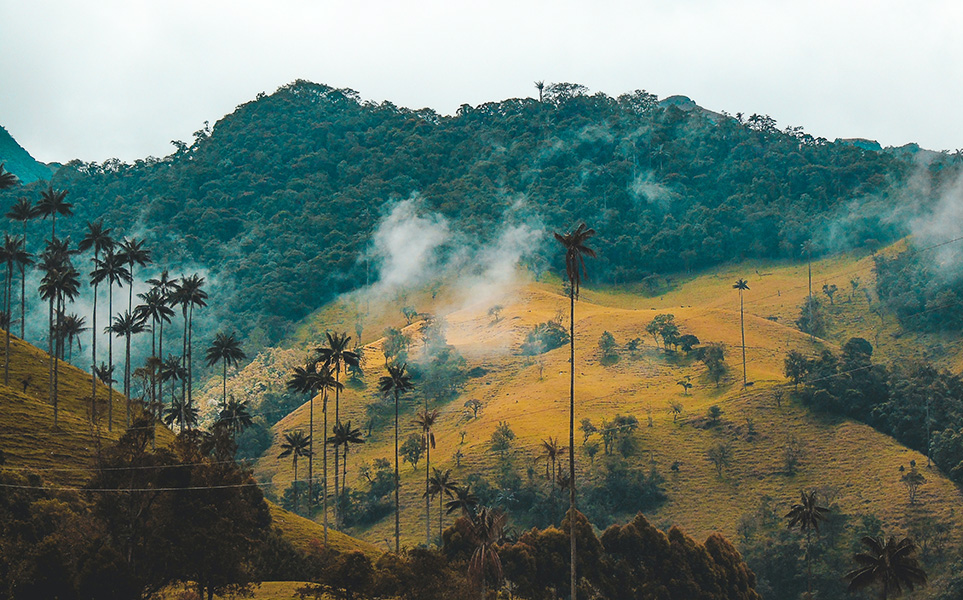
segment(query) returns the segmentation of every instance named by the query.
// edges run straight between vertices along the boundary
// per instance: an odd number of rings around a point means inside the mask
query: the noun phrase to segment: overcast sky
[[[770,114],[781,126],[800,125],[817,137],[868,137],[890,146],[914,141],[934,150],[963,147],[963,125],[958,108],[963,99],[963,2],[921,0],[827,1],[602,0],[529,2],[524,0],[432,1],[187,0],[0,0],[0,123],[39,161],[131,159],[170,154],[172,139],[191,140],[192,132],[232,111],[235,106],[298,78],[356,90],[363,98],[452,114],[458,106],[535,95],[533,80],[576,82],[611,95],[642,88],[662,98],[680,93],[715,111]]]

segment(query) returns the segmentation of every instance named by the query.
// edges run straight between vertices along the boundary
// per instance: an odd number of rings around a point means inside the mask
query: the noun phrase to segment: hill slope
[[[28,184],[38,180],[49,180],[53,172],[48,166],[37,161],[21,146],[15,140],[6,129],[0,126],[0,163],[4,163],[6,170],[16,175],[22,184]]]
[[[801,489],[819,488],[849,514],[875,514],[889,530],[905,530],[908,518],[924,512],[953,525],[954,544],[959,544],[963,522],[961,491],[934,468],[928,471],[919,504],[910,505],[898,470],[913,461],[925,466],[926,458],[864,424],[814,413],[788,400],[792,387],[783,376],[783,359],[790,348],[814,355],[822,348],[837,348],[832,341],[811,339],[791,326],[807,293],[805,264],[768,264],[729,266],[674,283],[672,290],[656,298],[618,290],[586,289],[576,307],[576,421],[589,417],[596,426],[618,414],[637,416],[640,426],[635,436],[639,448],[629,461],[646,472],[653,465],[663,474],[668,500],[649,514],[656,524],[677,524],[699,539],[715,531],[735,539],[739,516],[754,509],[760,498],[771,496],[780,511],[796,500]],[[516,355],[517,348],[530,327],[566,313],[568,301],[557,285],[527,282],[497,301],[504,306],[497,322],[487,312],[494,302],[456,307],[447,312],[448,342],[484,373],[469,380],[458,399],[442,406],[432,464],[451,469],[460,481],[475,471],[495,479],[499,462],[488,440],[501,421],[509,424],[517,437],[513,444],[516,468],[524,472],[538,454],[541,441],[552,435],[567,445],[568,395],[567,347],[551,351],[537,360]],[[672,313],[683,332],[726,344],[729,374],[718,388],[709,381],[702,363],[657,349],[644,327],[658,313]],[[882,332],[881,356],[898,357],[913,341],[895,338],[864,317],[866,299],[855,297],[851,302],[839,297],[834,312],[834,335],[872,338]],[[409,545],[424,540],[424,461],[417,470],[402,465],[402,532]],[[282,432],[307,428],[308,408],[305,404],[275,426],[275,443],[258,463],[256,473],[284,489],[292,478],[290,461],[276,459]],[[381,371],[380,339],[365,346],[368,368],[365,390],[347,389],[342,396],[343,418],[365,423],[365,406],[376,401],[375,382]],[[858,273],[867,287],[872,285],[871,258],[842,257],[814,263],[814,287],[834,282],[842,289]],[[352,447],[347,485],[364,489],[357,465],[392,456],[392,428],[383,421],[361,446]],[[738,277],[748,278],[746,337],[749,389],[741,386],[738,297],[731,285]],[[623,351],[617,364],[605,367],[599,359],[598,340],[608,330],[621,345],[638,336],[644,344],[637,353]],[[732,464],[719,476],[705,453],[722,441],[732,444]],[[786,474],[782,454],[791,437],[805,450],[797,474]],[[577,433],[579,479],[584,487],[599,479]],[[393,524],[387,519],[356,534],[373,542],[392,537]],[[416,429],[411,423],[415,407],[407,400],[402,417],[402,441]],[[707,428],[705,414],[713,404],[722,408],[721,426]],[[463,403],[474,398],[484,405],[477,419],[466,417]],[[413,335],[412,357],[420,346],[417,322],[406,329]],[[677,381],[689,375],[695,387],[685,396]],[[674,401],[685,407],[677,423],[669,409]],[[425,295],[422,312],[444,312],[444,306],[430,306]],[[955,364],[958,358],[949,352],[943,364]],[[749,435],[746,417],[752,419],[755,435]],[[544,477],[544,466],[537,467],[535,477]],[[464,455],[457,468],[455,453]],[[320,403],[315,421],[320,429]]]

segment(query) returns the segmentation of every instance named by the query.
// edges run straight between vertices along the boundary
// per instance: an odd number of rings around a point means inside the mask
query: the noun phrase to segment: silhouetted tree
[[[400,365],[391,365],[387,366],[388,375],[380,377],[379,388],[382,394],[387,395],[393,393],[395,402],[394,440],[395,494],[395,553],[400,554],[400,512],[399,489],[400,485],[399,462],[399,394],[410,391],[414,388],[410,377],[407,373],[405,364]]]
[[[917,587],[925,586],[928,577],[914,556],[917,545],[908,537],[897,542],[894,536],[884,542],[882,537],[865,536],[860,541],[868,551],[854,555],[854,560],[860,566],[845,576],[849,581],[848,590],[857,591],[879,584],[882,600],[902,595],[903,589],[912,591]]]

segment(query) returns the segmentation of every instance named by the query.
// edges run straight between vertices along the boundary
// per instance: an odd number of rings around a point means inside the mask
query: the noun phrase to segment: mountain
[[[0,163],[4,163],[6,170],[16,175],[24,185],[39,180],[50,180],[53,170],[46,165],[37,161],[22,147],[16,141],[4,127],[0,126]]]
[[[580,220],[590,221],[601,233],[596,278],[607,283],[637,282],[653,274],[703,268],[739,258],[799,258],[801,242],[813,238],[817,253],[895,240],[908,230],[872,207],[897,204],[899,187],[917,167],[911,160],[810,136],[799,128],[780,130],[769,116],[735,117],[704,111],[684,96],[663,101],[641,90],[613,98],[574,84],[552,84],[543,100],[513,99],[460,108],[453,116],[364,101],[354,92],[300,80],[239,106],[213,126],[199,129],[190,143],[176,141],[173,155],[126,164],[113,159],[100,164],[73,161],[56,172],[54,186],[68,190],[77,217],[63,220],[64,233],[78,240],[86,221],[103,217],[121,233],[148,238],[157,262],[176,269],[202,267],[235,286],[222,320],[271,343],[280,340],[301,319],[329,299],[378,277],[383,262],[373,244],[378,222],[401,200],[417,197],[426,211],[472,240],[495,242],[505,223],[531,223],[547,229],[567,229]],[[536,271],[559,266],[545,248],[534,248],[521,259]],[[9,204],[23,189],[0,195],[0,204]],[[460,249],[451,244],[442,249],[456,255]],[[925,177],[941,177],[935,168]]]

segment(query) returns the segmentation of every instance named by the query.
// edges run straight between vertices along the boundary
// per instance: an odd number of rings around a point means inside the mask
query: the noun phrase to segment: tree
[[[825,295],[830,299],[831,305],[834,305],[834,295],[838,290],[838,286],[834,284],[824,284],[822,288]]]
[[[174,315],[173,306],[173,295],[177,288],[177,281],[171,278],[168,270],[164,269],[158,277],[149,279],[145,282],[152,287],[146,295],[139,296],[144,301],[145,309],[153,320],[152,335],[156,328],[157,349],[155,354],[162,362],[164,358],[164,324],[171,322]],[[152,351],[153,349],[153,334],[152,336]]]
[[[96,286],[106,280],[108,284],[108,315],[112,315],[113,286],[131,282],[131,275],[124,265],[122,257],[114,253],[112,246],[104,246],[104,259],[95,262],[95,269],[90,273],[92,285]],[[113,385],[108,383],[108,431],[112,430]],[[108,336],[108,366],[113,370],[112,350],[113,338]]]
[[[743,372],[743,382],[745,388],[747,384],[746,367],[746,351],[745,342],[744,319],[744,313],[743,292],[750,289],[746,280],[739,278],[732,288],[739,290],[740,308],[740,324],[742,344]]]
[[[54,348],[54,340],[60,327],[60,317],[63,313],[65,300],[73,301],[79,293],[79,275],[70,262],[70,256],[74,251],[70,250],[66,241],[61,241],[54,238],[48,242],[42,257],[41,269],[44,273],[40,286],[41,298],[48,301],[48,349],[50,369],[49,374],[49,398],[54,410],[54,426],[58,421],[58,352],[59,348]],[[54,314],[59,318],[54,324]]]
[[[812,490],[807,495],[806,491],[801,492],[801,501],[793,505],[784,518],[788,518],[788,529],[797,528],[806,535],[807,586],[808,593],[812,595],[811,537],[813,530],[818,534],[820,522],[826,520],[829,509],[818,504],[816,491]]]
[[[469,578],[479,591],[480,598],[484,599],[486,595],[485,591],[488,576],[492,577],[497,585],[503,577],[502,564],[498,554],[498,544],[502,541],[504,528],[508,519],[507,514],[499,510],[483,507],[473,518],[460,521],[466,532],[466,536],[474,548],[470,557],[468,570]]]
[[[911,465],[910,469],[902,475],[900,480],[907,489],[910,504],[915,504],[919,489],[926,481],[926,479],[922,473],[918,470],[914,461]]]
[[[343,500],[344,488],[346,484],[347,458],[350,445],[364,443],[363,437],[359,428],[352,428],[350,419],[343,423],[336,423],[332,430],[332,435],[326,441],[334,447],[337,454],[339,447],[343,447],[342,488],[342,497],[339,502]]]
[[[478,497],[471,493],[471,484],[464,487],[456,487],[454,498],[445,504],[446,510],[446,514],[451,514],[456,511],[460,510],[464,517],[473,518],[475,510],[479,502]]]
[[[58,335],[61,346],[60,359],[64,360],[64,341],[66,341],[67,357],[67,361],[72,361],[72,350],[75,339],[78,347],[78,351],[82,351],[82,346],[80,340],[80,335],[87,330],[85,318],[74,313],[62,316]]]
[[[168,427],[172,427],[174,423],[178,423],[180,427],[180,432],[183,433],[185,429],[190,430],[197,426],[199,413],[196,407],[192,406],[183,396],[180,398],[172,399],[171,406],[164,411],[163,421]]]
[[[701,349],[701,360],[706,365],[709,377],[718,387],[720,382],[727,370],[725,362],[725,347],[720,343],[710,343]]]
[[[136,307],[135,313],[145,320],[149,318],[151,322],[151,357],[161,362],[163,354],[163,324],[171,322],[174,312],[168,305],[166,296],[159,286],[154,286],[145,293],[139,293],[138,297],[144,302]],[[158,412],[162,403],[158,404],[156,390],[156,372],[152,371],[150,380],[151,386],[151,405],[158,405]],[[156,343],[160,339],[161,345],[159,349]]]
[[[202,289],[205,283],[205,278],[195,274],[188,276],[182,276],[171,296],[171,304],[181,306],[185,322],[183,343],[184,347],[182,356],[186,371],[186,379],[181,381],[187,403],[192,405],[192,336],[193,312],[195,307],[206,307],[207,293]]]
[[[87,222],[87,232],[78,244],[78,249],[83,252],[91,249],[95,250],[92,260],[95,271],[98,267],[101,252],[112,250],[114,246],[114,240],[110,237],[111,229],[104,227],[103,219],[95,223]],[[92,333],[91,348],[91,370],[96,369],[97,363],[97,309],[99,279],[92,280],[93,292],[92,324],[91,329]],[[92,376],[92,407],[96,407],[96,378]],[[91,417],[95,422],[96,414],[92,413]]]
[[[492,324],[497,323],[500,319],[500,314],[504,308],[501,304],[497,304],[489,308],[488,312],[488,316],[492,317]]]
[[[298,485],[298,458],[310,456],[311,452],[309,448],[311,441],[309,436],[298,430],[297,431],[286,433],[284,441],[281,445],[282,451],[277,458],[283,458],[292,455],[294,472],[294,485]],[[295,512],[298,512],[297,505],[298,496],[295,494]]]
[[[226,388],[226,373],[228,366],[237,367],[240,361],[245,359],[247,355],[243,352],[240,343],[233,331],[229,336],[219,332],[216,335],[206,353],[206,365],[211,368],[219,362],[222,362],[222,402],[226,403],[227,399]]]
[[[444,497],[453,498],[458,486],[458,482],[451,477],[451,470],[447,468],[444,472],[437,468],[433,468],[433,474],[428,480],[428,487],[424,495],[430,499],[437,495],[439,496],[439,546],[442,546],[443,532]]]
[[[431,449],[435,448],[435,441],[434,428],[439,416],[439,412],[437,409],[429,411],[427,407],[420,413],[419,413],[413,423],[421,430],[422,442],[426,451],[426,490],[424,495],[426,502],[426,545],[430,545],[430,496],[428,492],[430,485],[430,464],[431,466],[430,453]]]
[[[214,426],[226,430],[230,435],[233,440],[237,435],[253,425],[253,420],[249,410],[249,402],[245,400],[239,401],[232,396],[229,400],[220,404]]]
[[[678,381],[677,384],[683,387],[684,395],[688,395],[688,390],[694,386],[691,382],[691,376],[687,375],[683,379]]]
[[[868,551],[855,554],[854,559],[859,566],[845,576],[849,583],[848,590],[855,591],[876,585],[880,586],[882,600],[886,600],[892,596],[901,596],[904,588],[912,592],[918,586],[925,586],[928,577],[915,557],[916,545],[910,538],[905,538],[897,542],[895,537],[890,537],[885,542],[883,537],[865,536],[860,541]]]
[[[346,333],[336,333],[326,332],[326,340],[327,344],[315,349],[319,361],[327,365],[334,374],[335,380],[340,385],[340,374],[347,366],[360,367],[361,355],[350,349],[351,337]],[[335,385],[335,425],[340,424],[340,387]],[[339,471],[339,457],[335,452],[335,474]],[[336,476],[335,481],[335,497],[339,497],[338,488],[338,481]]]
[[[125,237],[118,245],[119,250],[118,254],[123,257],[123,261],[128,265],[128,270],[131,275],[131,282],[129,285],[129,293],[128,312],[133,312],[133,291],[134,269],[135,265],[144,266],[152,262],[150,250],[146,249],[143,241]]]
[[[128,311],[127,312],[116,315],[112,323],[105,329],[105,333],[112,333],[117,337],[125,337],[125,360],[124,383],[124,394],[126,398],[127,414],[126,424],[129,428],[131,421],[130,375],[131,373],[130,357],[131,353],[131,336],[146,331],[146,322],[143,318]]]
[[[55,224],[57,215],[69,216],[73,215],[72,204],[65,201],[68,192],[65,190],[54,190],[51,184],[48,189],[41,192],[41,198],[36,207],[38,216],[45,220],[50,216],[52,223],[52,230],[51,239],[55,239],[56,235]]]
[[[566,452],[567,448],[559,444],[557,439],[550,437],[546,440],[542,440],[540,447],[541,452],[535,459],[536,464],[544,459],[546,466],[546,479],[550,479],[554,491],[556,481],[555,477],[556,471],[556,464],[561,461],[562,455]]]
[[[6,171],[4,163],[0,163],[0,190],[12,188],[19,184],[19,179],[13,173]]]
[[[424,447],[422,437],[415,433],[411,433],[400,448],[400,453],[404,461],[412,465],[413,470],[417,468],[417,464],[420,460],[424,453]]]
[[[575,417],[574,384],[575,380],[574,321],[574,311],[575,301],[579,295],[581,279],[585,272],[584,257],[596,257],[596,252],[585,244],[596,233],[594,229],[588,229],[583,222],[576,229],[565,235],[554,233],[555,239],[562,245],[565,255],[566,274],[569,282],[570,316],[570,432],[569,448],[574,448]],[[576,539],[573,527],[570,536],[570,553],[571,599],[576,600]],[[570,511],[575,512],[576,503],[575,452],[569,452],[569,461]]]
[[[534,82],[535,87],[538,91],[539,97],[540,104],[543,100],[543,93],[545,88],[545,84],[543,80],[539,80]]]
[[[3,245],[0,249],[0,260],[7,265],[7,270],[4,288],[3,303],[4,311],[8,316],[12,315],[11,303],[12,291],[12,283],[14,266],[30,259],[24,248],[24,240],[5,233]],[[10,330],[12,326],[12,316],[5,328],[5,350],[4,373],[4,384],[9,386]]]
[[[728,443],[719,443],[709,448],[707,455],[708,459],[712,462],[716,469],[718,477],[722,478],[722,471],[730,465],[732,457],[732,446]]]
[[[169,354],[167,358],[162,362],[160,368],[161,388],[164,382],[171,381],[171,407],[172,409],[176,401],[176,381],[183,380],[186,376],[186,369],[184,368],[182,358]],[[181,418],[184,412],[178,409],[176,422],[180,425],[180,432],[184,432],[185,422]],[[165,418],[165,422],[169,427],[174,421],[168,422]],[[161,413],[167,415],[168,411],[162,409]]]
[[[28,248],[27,241],[27,223],[31,220],[39,216],[39,212],[30,202],[26,197],[20,197],[9,211],[4,215],[13,221],[21,223],[23,230],[22,237],[24,241],[24,249]],[[28,252],[25,260],[19,262],[21,282],[21,314],[20,323],[21,327],[20,338],[24,340],[25,334],[25,268],[31,264],[30,256]]]
[[[793,382],[794,388],[798,388],[798,384],[804,380],[810,369],[810,361],[797,351],[793,350],[788,353],[784,363],[784,372],[787,378]]]
[[[393,393],[395,402],[394,441],[395,447],[395,553],[400,555],[400,512],[399,489],[400,485],[399,464],[399,394],[415,389],[410,376],[406,372],[406,364],[392,365],[387,366],[388,375],[381,377],[379,381],[379,389],[384,396]]]
[[[472,412],[472,418],[477,419],[479,410],[481,409],[483,405],[479,400],[475,399],[471,399],[465,402],[464,407],[468,409]]]

